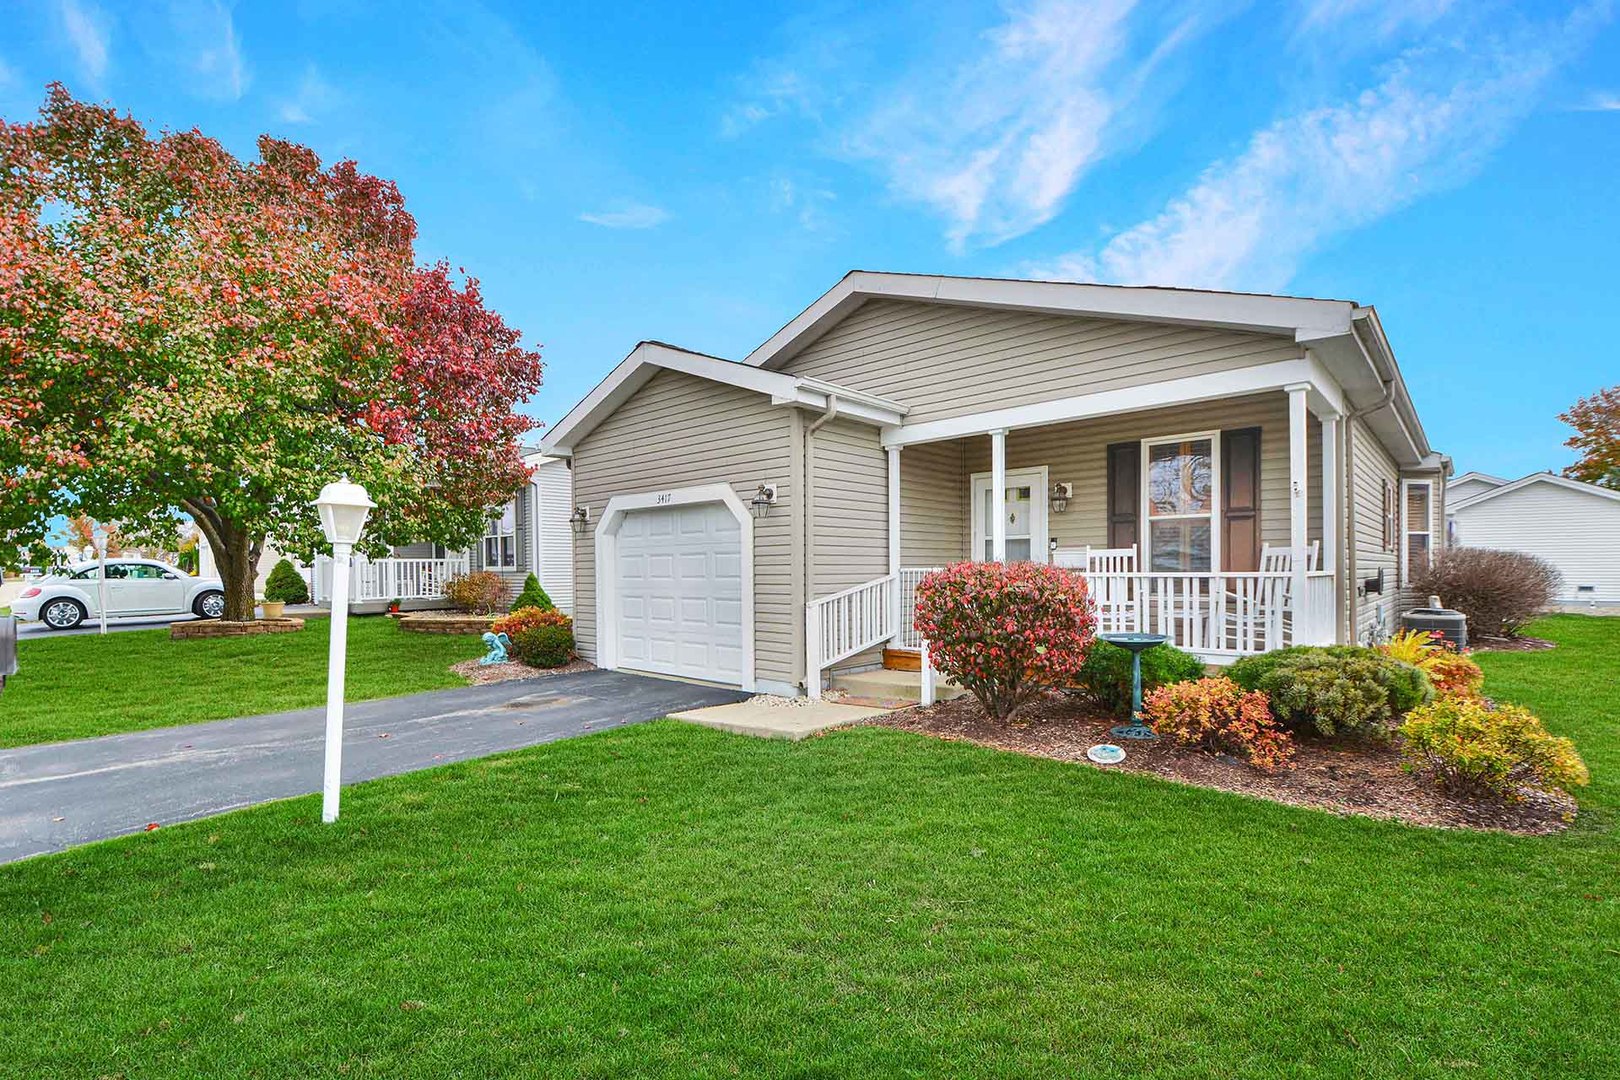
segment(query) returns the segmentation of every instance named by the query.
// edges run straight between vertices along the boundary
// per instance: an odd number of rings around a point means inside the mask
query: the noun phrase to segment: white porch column
[[[1339,608],[1343,594],[1339,576],[1339,543],[1342,502],[1339,461],[1339,417],[1337,413],[1326,413],[1322,418],[1322,499],[1323,513],[1322,540],[1323,550],[1321,568],[1333,574],[1333,611],[1319,613],[1318,624],[1322,629],[1322,636],[1329,642],[1337,642],[1339,635]]]
[[[1290,546],[1293,551],[1290,589],[1293,643],[1303,643],[1301,632],[1311,620],[1303,611],[1306,589],[1308,533],[1308,384],[1291,384],[1284,388],[1289,396],[1289,410]]]
[[[991,520],[992,560],[1003,564],[1006,560],[1006,507],[1005,503],[1006,475],[1006,428],[989,432],[992,442],[991,506],[990,510]]]
[[[900,448],[892,447],[887,450],[888,516],[888,561],[890,574],[897,574],[901,567],[901,534],[900,530],[901,496]]]

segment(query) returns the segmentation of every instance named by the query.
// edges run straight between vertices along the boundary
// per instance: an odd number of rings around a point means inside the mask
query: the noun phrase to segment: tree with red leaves
[[[457,281],[444,264],[418,267],[413,249],[416,227],[395,184],[362,173],[348,160],[325,168],[308,148],[262,136],[257,160],[243,161],[197,131],[150,136],[134,119],[79,101],[55,84],[36,123],[0,123],[0,560],[40,553],[52,517],[79,512],[118,522],[131,533],[170,526],[178,513],[190,515],[208,539],[225,582],[227,619],[253,617],[253,572],[266,541],[287,552],[312,553],[325,547],[311,502],[323,484],[343,474],[364,485],[378,504],[366,531],[371,548],[418,539],[465,547],[483,533],[486,508],[510,498],[526,479],[517,441],[530,424],[514,407],[540,387],[541,361],[483,300],[476,280]]]
[[[1620,491],[1620,385],[1600,390],[1589,397],[1580,400],[1558,418],[1576,429],[1576,433],[1564,445],[1581,452],[1581,458],[1563,471],[1568,477]]]

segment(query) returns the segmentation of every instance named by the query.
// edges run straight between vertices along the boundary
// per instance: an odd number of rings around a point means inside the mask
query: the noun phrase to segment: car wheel
[[[200,595],[194,603],[192,612],[201,618],[216,619],[222,617],[225,607],[225,598],[223,593],[218,591],[209,591]]]
[[[45,625],[54,630],[65,630],[77,627],[87,618],[88,612],[78,601],[63,598],[48,602],[41,610],[40,616]]]

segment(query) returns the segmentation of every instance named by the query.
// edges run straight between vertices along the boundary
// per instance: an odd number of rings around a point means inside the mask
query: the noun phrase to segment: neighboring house
[[[389,558],[367,560],[357,557],[351,597],[358,603],[384,602],[397,598],[423,607],[442,597],[444,583],[457,574],[479,570],[494,571],[505,580],[509,595],[516,595],[532,572],[560,610],[571,613],[573,605],[572,541],[570,519],[573,505],[568,462],[524,447],[522,460],[534,469],[529,482],[513,501],[491,511],[485,536],[469,551],[449,551],[442,545],[426,542],[395,546]],[[314,594],[319,602],[329,599],[329,560],[323,556],[316,558]]]
[[[1558,569],[1562,577],[1561,604],[1620,605],[1620,492],[1544,472],[1509,481],[1476,473],[1466,473],[1447,486],[1449,542],[1459,546],[1520,551],[1543,558]]]
[[[920,646],[910,622],[911,588],[927,569],[960,559],[1033,559],[1085,566],[1088,548],[1135,549],[1135,566],[1089,574],[1106,626],[1167,633],[1214,664],[1285,643],[1360,640],[1394,628],[1402,600],[1401,559],[1437,546],[1450,461],[1430,448],[1374,310],[1351,302],[1215,292],[853,272],[739,363],[645,341],[560,422],[543,449],[571,459],[574,497],[590,528],[575,544],[576,634],[582,654],[606,667],[649,671],[786,694],[821,690],[825,672],[875,666],[882,652]]]
[[[573,612],[573,543],[570,521],[573,505],[570,471],[566,460],[526,449],[522,460],[533,468],[531,479],[519,496],[491,514],[485,538],[469,553],[473,570],[491,570],[501,575],[514,595],[522,586],[528,574],[534,573],[560,611]]]

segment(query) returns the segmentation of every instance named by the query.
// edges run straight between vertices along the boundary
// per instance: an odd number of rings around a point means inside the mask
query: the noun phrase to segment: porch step
[[[852,698],[874,701],[918,703],[921,698],[921,671],[902,671],[887,669],[879,669],[849,673],[834,673],[831,678],[831,686]],[[947,700],[967,693],[964,689],[942,678],[937,678],[936,695],[939,700]]]
[[[884,648],[883,653],[883,667],[889,670],[907,672],[921,672],[921,655],[920,650]]]

